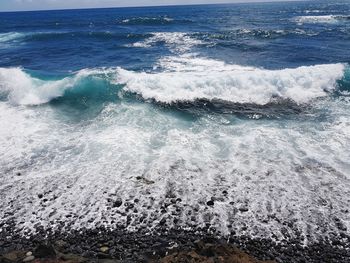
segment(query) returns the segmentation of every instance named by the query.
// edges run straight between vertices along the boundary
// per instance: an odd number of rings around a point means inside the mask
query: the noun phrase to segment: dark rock
[[[122,204],[123,203],[121,199],[117,199],[115,202],[114,200],[113,207],[120,207]]]
[[[243,206],[239,208],[240,213],[241,212],[245,212],[249,211],[248,207],[244,206]]]
[[[38,194],[38,198],[40,199],[43,198],[43,194]]]
[[[99,252],[98,254],[97,252],[97,257],[100,259],[111,259],[112,258],[111,255],[110,255],[106,253]]]
[[[214,206],[214,201],[213,200],[209,200],[207,203],[208,206]]]
[[[54,258],[56,255],[56,253],[53,247],[50,245],[40,244],[42,245],[37,246],[37,247],[34,251],[34,256],[38,258]]]

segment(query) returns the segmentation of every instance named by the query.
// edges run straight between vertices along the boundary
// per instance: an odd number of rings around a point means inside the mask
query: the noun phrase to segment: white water
[[[12,103],[24,105],[37,105],[46,103],[55,98],[63,96],[67,89],[72,89],[88,77],[103,78],[113,83],[126,85],[123,90],[139,94],[145,99],[153,99],[159,102],[170,103],[181,101],[193,101],[197,99],[205,99],[209,100],[218,99],[235,103],[251,103],[263,105],[272,101],[276,98],[288,99],[298,103],[306,103],[316,98],[327,96],[336,88],[336,82],[344,76],[345,64],[330,64],[279,70],[268,70],[257,68],[226,64],[220,61],[186,56],[180,57],[169,57],[161,59],[158,64],[159,69],[155,68],[155,72],[134,72],[125,70],[121,68],[82,70],[71,76],[60,80],[45,81],[32,77],[20,68],[0,69],[0,93],[6,94]]]
[[[293,69],[273,70],[268,70],[250,67],[245,67],[237,65],[229,65],[219,61],[185,57],[183,58],[173,58],[166,60],[162,60],[160,64],[166,70],[159,73],[138,73],[119,69],[117,75],[117,82],[126,84],[126,90],[140,94],[144,99],[154,99],[160,102],[168,103],[180,101],[193,101],[197,99],[217,99],[237,103],[244,103],[267,104],[275,97],[292,100],[298,103],[305,103],[315,98],[329,95],[326,91],[331,91],[335,89],[336,85],[336,81],[342,78],[345,70],[345,65],[341,64],[318,65]]]
[[[165,43],[165,46],[169,48],[172,52],[177,53],[184,53],[189,51],[195,46],[200,45],[205,43],[200,40],[196,39],[192,37],[188,34],[180,32],[157,32],[152,34],[152,36],[143,41],[134,43],[130,46],[141,48],[149,48],[156,45],[160,43]]]
[[[335,23],[348,20],[348,16],[338,15],[315,15],[309,16],[309,15],[307,16],[299,16],[295,18],[295,21],[299,23]]]
[[[6,221],[12,213],[19,229],[32,230],[37,223],[59,229],[58,220],[73,228],[90,227],[101,225],[114,227],[126,223],[126,216],[119,213],[125,211],[126,207],[112,208],[109,199],[121,198],[124,203],[140,199],[134,205],[137,211],[126,212],[132,219],[127,229],[136,230],[141,227],[152,229],[165,217],[168,227],[198,227],[209,223],[224,234],[229,233],[231,224],[240,236],[244,234],[284,239],[283,228],[292,235],[298,230],[309,240],[339,232],[335,218],[349,229],[350,217],[348,212],[350,191],[350,118],[348,97],[331,98],[323,89],[331,90],[335,88],[335,81],[342,77],[345,66],[341,64],[321,65],[274,71],[240,66],[202,58],[184,57],[176,58],[169,57],[161,60],[153,73],[137,73],[121,69],[85,70],[59,81],[42,81],[34,78],[20,69],[0,69],[1,90],[9,99],[0,101],[0,172],[2,182],[0,186],[0,220]],[[184,114],[161,109],[148,103],[121,101],[117,103],[106,103],[99,115],[79,120],[70,119],[72,110],[49,104],[33,107],[26,106],[44,103],[72,88],[85,77],[109,77],[111,81],[126,82],[124,89],[139,93],[143,96],[165,102],[194,99],[205,96],[209,99],[220,98],[231,101],[265,103],[275,94],[302,103],[324,95],[322,100],[311,101],[312,110],[292,119],[248,121],[229,115],[204,114],[194,119]],[[165,196],[175,196],[182,199],[178,212],[172,204],[164,214],[160,208],[170,201]],[[213,197],[216,201],[212,208],[205,203]],[[292,222],[294,227],[287,226],[284,221]],[[239,211],[243,207],[248,208],[247,212]],[[174,217],[180,220],[173,224]],[[40,200],[38,194],[45,195]],[[240,90],[241,96],[235,95]]]
[[[6,43],[12,41],[17,40],[25,36],[23,35],[25,34],[14,32],[11,32],[7,33],[0,33],[0,43]]]

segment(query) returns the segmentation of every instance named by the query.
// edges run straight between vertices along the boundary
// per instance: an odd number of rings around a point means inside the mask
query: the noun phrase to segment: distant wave
[[[144,40],[139,42],[136,42],[128,46],[136,47],[141,48],[149,48],[163,42],[171,51],[176,52],[181,52],[181,53],[189,51],[192,47],[197,45],[204,44],[203,41],[195,38],[190,34],[179,32],[155,32],[157,33],[152,33],[152,35]]]
[[[322,15],[318,16],[299,16],[293,19],[298,23],[335,23],[341,21],[350,21],[350,16],[342,15]]]
[[[29,105],[39,105],[63,96],[70,92],[74,91],[82,96],[91,89],[103,89],[107,85],[112,85],[114,89],[140,95],[143,99],[168,104],[201,100],[213,101],[213,100],[230,102],[263,105],[274,102],[278,99],[294,101],[296,103],[306,103],[315,98],[326,96],[337,89],[337,84],[340,80],[344,84],[348,83],[348,75],[344,81],[344,73],[349,71],[344,64],[335,64],[308,66],[293,69],[271,70],[235,65],[230,65],[220,61],[197,58],[170,58],[160,61],[159,67],[163,70],[159,72],[138,72],[130,71],[120,68],[96,69],[85,69],[62,79],[50,80],[44,80],[32,76],[21,68],[0,68],[0,94],[16,104]]]
[[[68,39],[77,39],[81,38],[86,39],[98,39],[105,40],[116,39],[121,40],[123,39],[128,40],[132,39],[139,40],[153,36],[150,34],[126,33],[115,32],[109,31],[65,31],[49,31],[47,32],[44,31],[40,32],[28,32],[22,33],[16,32],[12,32],[0,34],[0,43],[23,42],[28,42],[35,41],[39,42],[52,41]]]
[[[7,33],[0,33],[0,43],[5,43],[21,39],[21,38],[25,37],[25,34],[16,32],[9,32]]]
[[[238,38],[242,38],[251,37],[259,39],[270,39],[282,37],[290,35],[299,35],[314,36],[320,34],[309,30],[298,29],[300,28],[287,30],[285,29],[273,29],[269,30],[263,29],[251,29],[245,28],[241,29],[226,31],[211,33],[212,32],[204,33],[197,33],[193,35],[198,37],[200,39],[211,41],[211,40],[224,41],[228,41],[237,40]]]
[[[176,21],[172,18],[165,16],[161,16],[163,17],[134,17],[130,18],[122,19],[117,20],[117,24],[124,25],[166,25],[170,24],[174,22],[190,22],[186,20],[182,21],[183,20],[176,20]]]

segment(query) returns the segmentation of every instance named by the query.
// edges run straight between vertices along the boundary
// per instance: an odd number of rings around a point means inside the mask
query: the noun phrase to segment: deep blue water
[[[306,1],[298,2],[99,9],[0,13],[0,176],[1,220],[6,220],[6,212],[22,218],[28,228],[39,220],[44,226],[56,220],[70,221],[66,213],[85,215],[74,220],[80,226],[125,224],[125,215],[132,217],[131,230],[140,225],[155,226],[160,218],[176,214],[180,226],[203,225],[209,222],[226,234],[228,225],[232,225],[236,233],[257,235],[274,233],[277,239],[284,238],[279,230],[288,228],[292,236],[296,228],[309,239],[341,231],[330,218],[335,216],[350,228],[350,216],[346,212],[350,204],[350,111],[350,1]],[[137,213],[117,215],[105,200],[109,192],[125,201],[138,197]],[[160,213],[165,198],[168,194],[181,196],[184,206],[179,210]],[[34,196],[43,191],[60,197],[51,199],[43,209]],[[217,201],[209,214],[205,203],[214,196]],[[281,224],[287,217],[295,226],[292,230]],[[242,205],[249,207],[249,212],[242,214],[238,210]],[[227,191],[229,195],[220,198],[222,191]],[[167,224],[173,227],[173,221],[167,219]],[[24,177],[13,176],[19,171]],[[270,220],[272,215],[280,220]]]
[[[350,7],[349,3],[323,1],[319,2],[304,2],[220,5],[186,6],[134,8],[76,10],[12,13],[0,13],[1,48],[0,53],[0,67],[19,66],[33,70],[56,71],[64,71],[103,66],[111,67],[120,66],[127,69],[138,70],[151,69],[159,58],[173,53],[162,41],[156,42],[149,48],[128,48],[127,45],[146,40],[155,32],[184,32],[191,38],[201,40],[202,44],[192,47],[190,51],[211,58],[242,65],[251,65],[274,69],[329,63],[349,62],[350,57],[349,40],[349,17]],[[325,16],[334,15],[340,17],[328,22],[316,21],[301,23],[296,22],[296,18],[302,16]],[[15,32],[22,35],[15,36],[5,35]]]

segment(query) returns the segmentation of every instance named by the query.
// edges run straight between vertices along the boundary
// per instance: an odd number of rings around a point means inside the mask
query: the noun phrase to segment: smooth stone
[[[244,207],[240,207],[239,210],[239,211],[243,212],[247,212],[249,210],[248,207],[242,206]]]
[[[108,247],[104,246],[100,248],[100,251],[102,252],[106,252],[110,249]]]
[[[31,255],[32,256],[28,256],[22,260],[24,261],[22,262],[29,262],[34,260],[35,258],[35,257]]]
[[[210,206],[214,206],[214,202],[215,201],[211,200],[207,202],[207,205]]]

